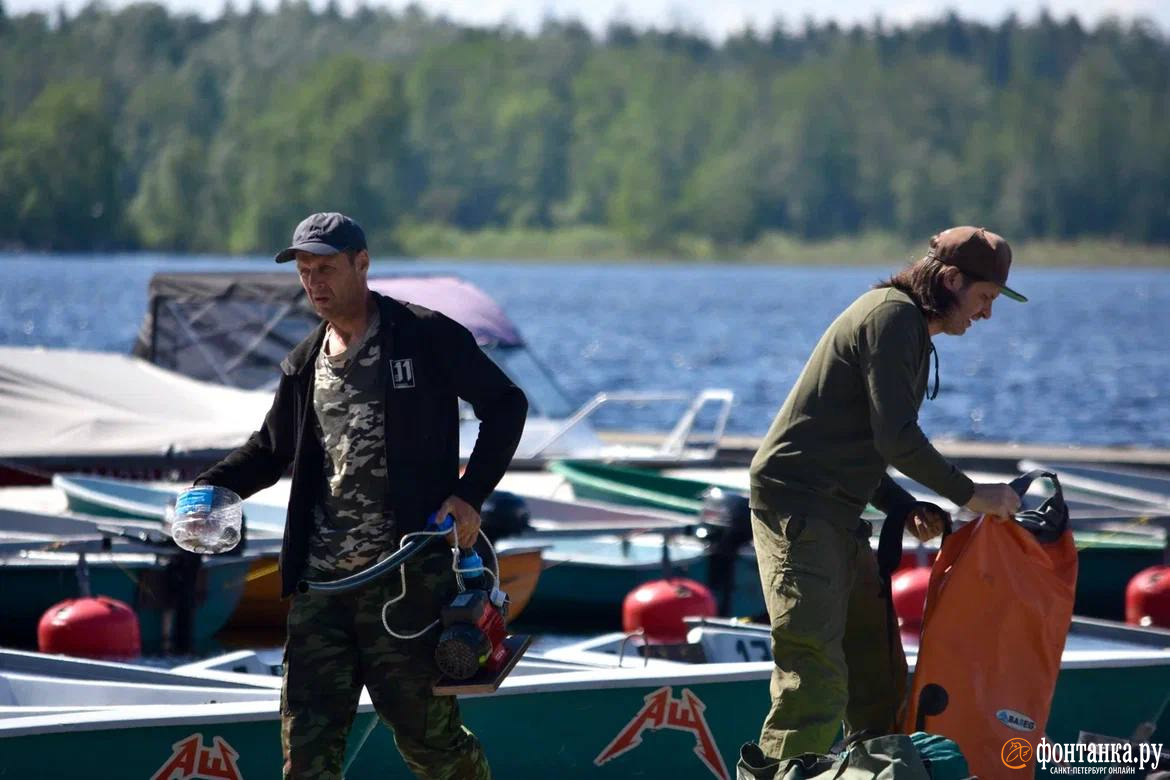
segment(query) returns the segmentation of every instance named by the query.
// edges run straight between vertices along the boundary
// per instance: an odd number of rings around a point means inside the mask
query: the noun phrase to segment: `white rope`
[[[390,636],[402,640],[412,640],[420,637],[441,623],[439,617],[416,633],[400,634],[390,627],[387,616],[387,610],[393,605],[404,598],[406,594],[406,585],[405,566],[409,561],[399,567],[401,586],[399,595],[385,602],[381,611],[381,619],[383,626]],[[463,577],[463,573],[478,572],[490,576],[493,590],[497,586],[499,579],[499,565],[498,556],[486,534],[480,529],[479,536],[483,538],[492,557],[495,571],[485,567],[478,569],[459,569],[458,549],[451,549],[452,567],[461,593],[466,589]],[[405,534],[400,541],[400,550],[409,539],[418,536],[427,536],[446,535],[450,531],[419,531]]]

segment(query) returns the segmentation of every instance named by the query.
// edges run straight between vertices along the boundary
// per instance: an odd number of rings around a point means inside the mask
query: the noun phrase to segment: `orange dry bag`
[[[974,774],[986,780],[1020,780],[1034,776],[1035,747],[1045,730],[1073,609],[1077,567],[1077,555],[1059,482],[1053,472],[1032,471],[1011,483],[1022,497],[1032,481],[1041,476],[1050,480],[1056,491],[1039,509],[1020,512],[1012,522],[984,515],[947,537],[932,568],[912,693],[903,730],[923,730],[952,738],[960,747]]]

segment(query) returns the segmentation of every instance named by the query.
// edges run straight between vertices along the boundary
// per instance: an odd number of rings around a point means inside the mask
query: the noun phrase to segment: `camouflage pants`
[[[436,627],[415,640],[398,640],[386,633],[381,616],[383,604],[400,593],[400,576],[394,572],[355,591],[334,594],[312,593],[295,595],[289,612],[281,702],[284,778],[302,780],[341,779],[348,735],[363,684],[368,690],[380,718],[393,729],[395,741],[407,766],[419,777],[428,780],[487,780],[491,775],[482,747],[474,735],[463,726],[455,696],[436,696],[430,691],[439,673],[432,656],[440,633]],[[427,552],[407,562],[407,597],[386,611],[388,624],[399,634],[415,633],[435,619],[457,590],[448,552]]]
[[[774,665],[771,683],[772,707],[764,722],[759,743],[765,754],[777,760],[808,752],[827,753],[839,733],[844,716],[846,733],[869,731],[875,736],[896,731],[906,692],[907,667],[899,636],[891,636],[889,605],[882,592],[875,557],[864,532],[844,530],[826,519],[752,510],[752,522],[758,565],[771,625]]]

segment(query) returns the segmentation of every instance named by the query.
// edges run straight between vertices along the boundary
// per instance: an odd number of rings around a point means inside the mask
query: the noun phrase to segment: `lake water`
[[[855,296],[897,267],[803,268],[708,264],[645,264],[607,265],[434,261],[376,261],[374,273],[456,273],[476,283],[500,303],[575,406],[602,389],[695,390],[716,386],[734,389],[736,398],[729,425],[733,433],[764,433],[822,330]],[[935,340],[942,365],[939,398],[924,403],[920,421],[929,436],[977,440],[1170,447],[1170,271],[1158,269],[1089,270],[1023,269],[1012,273],[1012,285],[1032,299],[1026,304],[997,300],[991,321],[976,323],[963,338],[941,336]],[[292,270],[266,260],[154,255],[74,256],[0,254],[0,344],[129,351],[146,308],[148,280],[154,272],[192,270]],[[647,428],[665,425],[669,416],[649,409],[615,409],[600,421],[608,427]]]

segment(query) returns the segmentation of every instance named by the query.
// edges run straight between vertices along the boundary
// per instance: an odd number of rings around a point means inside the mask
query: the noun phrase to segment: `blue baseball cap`
[[[291,245],[275,256],[275,262],[282,263],[295,259],[296,252],[301,251],[317,255],[331,255],[350,250],[357,251],[368,249],[363,229],[352,219],[340,213],[335,212],[314,213],[300,222],[294,232]]]

